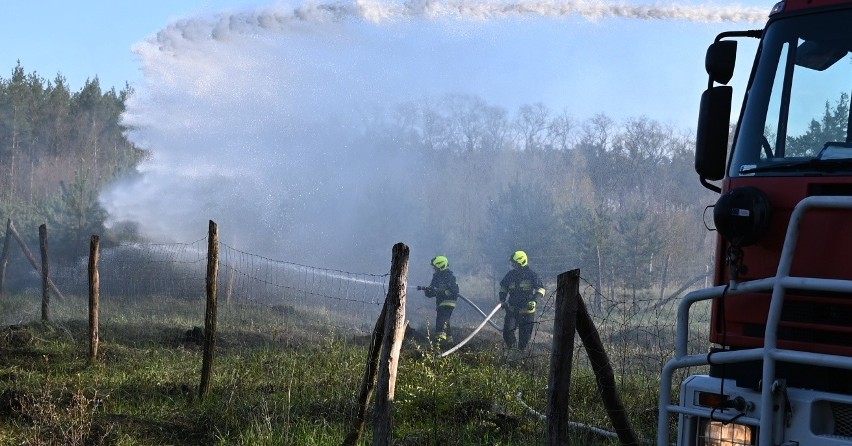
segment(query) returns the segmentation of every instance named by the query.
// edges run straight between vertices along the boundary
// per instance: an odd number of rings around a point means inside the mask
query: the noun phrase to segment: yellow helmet
[[[440,256],[438,256],[434,257],[431,262],[432,265],[437,269],[441,271],[443,271],[447,269],[449,265],[447,257],[438,255]]]
[[[510,260],[511,261],[518,264],[523,267],[527,266],[528,260],[527,254],[523,251],[518,250],[520,251],[515,251]]]

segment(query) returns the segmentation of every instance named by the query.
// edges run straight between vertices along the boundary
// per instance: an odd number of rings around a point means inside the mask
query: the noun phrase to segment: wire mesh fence
[[[581,275],[580,296],[586,301],[597,293],[601,305],[596,309],[586,302],[590,318],[599,335],[616,382],[616,389],[623,404],[623,410],[641,439],[650,443],[655,438],[660,372],[667,361],[673,356],[676,330],[677,299],[670,300],[661,305],[659,298],[647,298],[635,300],[631,297],[615,298],[599,291]],[[522,371],[529,379],[517,389],[516,400],[529,416],[545,419],[548,406],[548,385],[550,377],[556,291],[554,290],[539,303],[539,312],[529,347],[524,352],[502,351],[503,359],[507,367]],[[596,369],[586,351],[588,347],[578,334],[575,338],[571,383],[571,416],[573,427],[578,433],[588,436],[580,444],[599,444],[593,441],[605,441],[601,444],[619,444],[613,431],[611,419],[601,399],[600,379],[602,370]],[[691,314],[690,347],[692,353],[708,352],[709,348],[709,305],[698,305]],[[690,374],[707,372],[699,368],[680,370],[676,383]],[[497,325],[503,326],[498,316]],[[498,336],[494,342],[502,343]]]
[[[311,381],[334,382],[328,389],[346,389],[325,397],[338,403],[339,413],[322,413],[342,419],[353,416],[355,395],[360,384],[368,338],[388,293],[388,273],[359,273],[316,267],[263,257],[220,243],[218,345],[224,357],[249,355],[255,349],[279,351],[281,362],[266,366],[272,374],[286,376],[289,367],[291,383],[298,363],[307,360],[304,348],[329,345],[334,338],[357,346],[355,352],[337,360],[351,362],[350,374],[321,377],[325,369],[314,366]],[[207,240],[203,238],[189,243],[150,244],[129,243],[103,250],[99,266],[101,291],[101,336],[105,344],[120,343],[134,346],[157,345],[189,350],[203,342]],[[611,296],[582,277],[580,294],[587,300],[594,296],[595,305],[588,310],[606,350],[627,415],[642,438],[653,438],[659,391],[658,377],[665,362],[673,355],[677,299],[662,301],[651,294]],[[492,414],[479,417],[499,426],[493,412],[510,412],[506,407],[513,405],[533,422],[535,438],[544,439],[554,319],[555,289],[540,302],[532,341],[523,353],[504,348],[501,333],[502,311],[470,343],[457,351],[458,361],[482,361],[471,352],[488,352],[499,371],[522,377],[511,391],[511,398],[485,408]],[[613,441],[608,415],[601,402],[595,371],[578,336],[575,341],[571,391],[572,419],[578,432],[604,441]],[[494,304],[486,298],[470,299],[470,303],[460,301],[453,319],[452,344],[432,344],[428,323],[419,331],[410,327],[407,337],[422,346],[409,348],[408,361],[419,361],[431,349],[443,352],[474,331]],[[85,303],[88,287],[85,264],[54,271],[54,282],[71,298],[55,316],[73,332],[84,332],[87,311]],[[694,325],[690,344],[696,352],[708,350],[709,307],[699,307],[691,319]],[[5,309],[5,325],[37,320],[39,313],[36,304]],[[406,376],[404,364],[398,377],[400,405],[421,389]],[[460,390],[455,411],[471,401]],[[493,384],[471,382],[469,386],[488,386]],[[444,367],[430,361],[432,368]]]

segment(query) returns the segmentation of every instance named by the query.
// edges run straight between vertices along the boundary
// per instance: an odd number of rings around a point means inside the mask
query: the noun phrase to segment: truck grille
[[[849,438],[852,438],[852,405],[843,403],[830,403],[834,424],[833,435]]]

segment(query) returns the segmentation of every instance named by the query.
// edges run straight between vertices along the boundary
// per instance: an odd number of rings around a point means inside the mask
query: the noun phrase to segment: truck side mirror
[[[705,68],[710,78],[710,82],[716,82],[722,84],[727,84],[731,79],[733,75],[736,59],[737,41],[732,40],[720,41],[715,42],[708,47],[705,59]]]
[[[732,103],[732,87],[726,86],[709,87],[702,95],[700,105],[696,139],[695,168],[701,179],[718,180],[724,178],[729,132],[731,107]]]

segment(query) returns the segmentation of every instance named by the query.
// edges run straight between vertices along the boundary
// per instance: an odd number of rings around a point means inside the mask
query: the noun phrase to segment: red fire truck
[[[702,96],[698,124],[695,168],[703,185],[721,194],[712,211],[718,235],[714,287],[689,293],[679,306],[675,357],[663,367],[657,445],[670,445],[676,420],[676,444],[693,446],[774,445],[852,445],[852,116],[849,112],[852,82],[852,0],[788,0],[775,5],[763,30],[723,32],[708,49],[705,63],[709,77],[708,88]],[[760,39],[730,147],[732,88],[727,85],[733,76],[738,40]],[[711,300],[710,352],[692,352],[689,347],[690,310],[696,302]],[[675,372],[695,367],[707,374],[692,375],[680,382],[678,402],[672,400]]]

